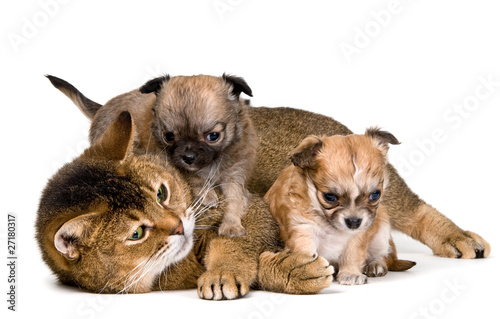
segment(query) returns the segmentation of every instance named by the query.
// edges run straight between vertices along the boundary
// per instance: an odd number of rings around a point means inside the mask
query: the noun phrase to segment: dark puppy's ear
[[[252,97],[252,91],[251,89],[243,78],[229,75],[226,75],[225,72],[222,76],[223,80],[232,85],[233,89],[232,92],[236,97],[240,97],[241,92],[245,93],[247,95]]]
[[[157,95],[160,90],[166,81],[167,82],[170,78],[169,74],[164,76],[155,78],[145,83],[139,90],[141,93],[146,94],[154,92]]]
[[[303,168],[313,169],[316,165],[316,156],[321,149],[323,143],[320,137],[314,135],[310,135],[303,140],[295,149],[292,153],[290,157],[294,165]]]
[[[375,143],[376,146],[382,151],[384,155],[388,152],[389,146],[388,144],[391,144],[396,145],[401,144],[394,135],[386,131],[382,131],[380,128],[376,127],[371,127],[366,130],[365,135],[373,139]]]

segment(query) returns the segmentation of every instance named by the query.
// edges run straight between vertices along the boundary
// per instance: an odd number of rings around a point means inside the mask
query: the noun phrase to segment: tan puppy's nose
[[[357,229],[359,228],[362,222],[362,219],[358,218],[345,218],[344,220],[347,227],[352,230]]]

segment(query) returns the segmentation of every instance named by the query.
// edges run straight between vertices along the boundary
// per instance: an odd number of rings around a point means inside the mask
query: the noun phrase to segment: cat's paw
[[[249,287],[250,285],[247,279],[239,273],[233,271],[221,270],[206,271],[198,280],[198,294],[200,298],[210,300],[229,300],[245,296],[249,291]]]
[[[240,224],[232,222],[229,222],[223,221],[219,227],[219,229],[218,234],[222,236],[229,237],[238,237],[246,235],[246,231],[244,227]]]
[[[339,272],[336,278],[340,285],[362,285],[367,283],[367,276],[363,274],[359,273],[348,273],[340,271]]]
[[[376,260],[372,261],[365,266],[363,272],[363,273],[369,277],[381,277],[386,275],[388,271],[388,269],[387,265],[384,261],[380,261]]]
[[[489,256],[491,248],[488,242],[478,235],[469,231],[462,231],[453,233],[443,239],[442,243],[433,247],[433,253],[438,256],[452,258],[462,258],[467,259],[480,258],[484,258]]]
[[[265,289],[280,292],[295,294],[308,294],[317,293],[324,289],[329,287],[332,282],[334,270],[327,260],[315,254],[310,254],[301,252],[291,253],[288,249],[277,253],[265,252],[260,255],[259,272],[259,284]]]

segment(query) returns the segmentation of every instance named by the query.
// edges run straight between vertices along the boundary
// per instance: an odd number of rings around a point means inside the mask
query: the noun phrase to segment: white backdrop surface
[[[1,65],[2,110],[0,132],[2,141],[0,223],[2,318],[99,318],[149,317],[154,315],[163,318],[308,318],[321,317],[378,318],[499,318],[498,294],[492,291],[499,287],[497,248],[500,244],[498,196],[499,170],[500,70],[500,3],[496,1],[369,0],[361,1],[251,1],[244,0],[139,1],[26,0],[2,2],[0,8],[2,60]],[[435,257],[428,248],[403,235],[395,234],[400,257],[417,261],[417,266],[405,273],[389,273],[386,277],[369,280],[367,286],[343,287],[334,283],[319,295],[297,296],[257,292],[235,301],[214,302],[199,300],[194,290],[133,295],[95,295],[59,285],[41,259],[34,237],[34,222],[40,194],[48,178],[60,167],[83,151],[88,144],[86,136],[90,123],[69,100],[54,88],[43,75],[50,74],[66,79],[93,100],[103,103],[114,96],[137,87],[156,75],[220,74],[225,72],[244,77],[254,91],[253,106],[292,106],[332,116],[360,134],[369,126],[378,125],[394,134],[403,143],[390,149],[390,158],[415,192],[465,229],[475,231],[489,241],[493,247],[491,256],[483,260],[454,260]],[[16,215],[17,301],[15,313],[8,310],[7,214]]]

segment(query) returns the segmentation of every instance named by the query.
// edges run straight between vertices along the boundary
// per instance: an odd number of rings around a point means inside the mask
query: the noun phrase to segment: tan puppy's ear
[[[84,152],[83,157],[122,161],[131,152],[133,137],[133,122],[129,112],[127,111],[121,113],[117,119],[109,126],[101,137],[89,148]]]
[[[165,75],[165,76],[155,78],[147,82],[142,86],[140,87],[139,91],[144,94],[148,94],[153,92],[157,95],[165,83],[169,81],[170,77],[169,75]]]
[[[306,168],[313,169],[316,165],[316,156],[321,149],[323,144],[322,139],[314,135],[310,135],[303,140],[295,149],[292,153],[290,157],[294,165],[302,168]]]
[[[240,95],[242,91],[244,93],[247,95],[252,97],[252,91],[251,89],[243,78],[229,75],[226,75],[225,72],[222,76],[223,80],[231,85],[232,85],[232,93],[237,99]]]
[[[377,147],[383,152],[384,156],[387,154],[389,147],[388,143],[389,144],[391,144],[396,145],[401,144],[394,135],[386,131],[382,131],[380,128],[376,127],[371,127],[366,130],[365,135],[373,139],[375,143],[376,147]]]
[[[66,259],[71,261],[76,260],[80,257],[81,251],[85,248],[83,244],[86,238],[92,231],[88,229],[92,225],[92,220],[99,217],[99,213],[89,213],[74,218],[63,224],[54,237],[54,245],[58,252]]]

